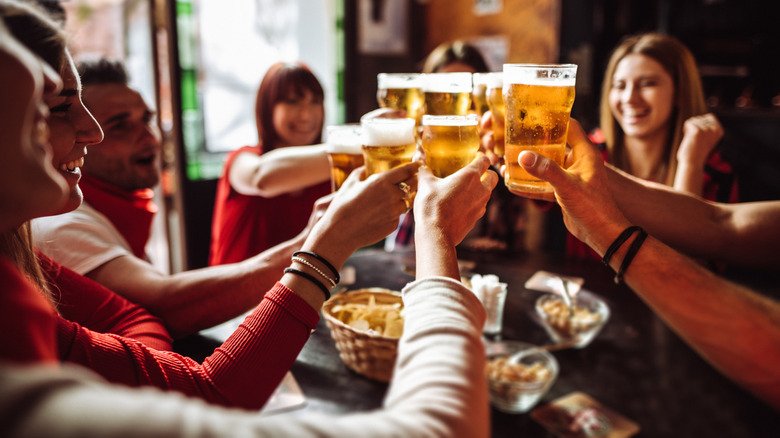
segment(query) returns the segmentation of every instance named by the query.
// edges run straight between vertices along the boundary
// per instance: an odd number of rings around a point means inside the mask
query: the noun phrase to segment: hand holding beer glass
[[[345,125],[331,125],[326,128],[326,149],[331,166],[331,173],[332,191],[337,191],[345,181],[347,177],[354,169],[363,165],[362,144],[362,127],[358,124],[347,124]]]
[[[521,151],[530,150],[548,157],[563,168],[566,150],[566,141],[570,115],[575,96],[575,83],[577,66],[573,64],[551,65],[519,64],[504,64],[503,77],[503,92],[506,122],[505,133],[505,184],[511,191],[521,195],[527,193],[549,193],[553,191],[552,186],[546,182],[530,175],[518,164],[518,157]]]
[[[455,73],[432,73],[424,75],[425,81],[424,89],[425,103],[424,114],[433,115],[465,115],[469,113],[471,106],[472,78],[472,73],[462,72]]]
[[[422,121],[422,147],[427,165],[435,176],[443,178],[456,172],[473,161],[479,149],[480,143],[478,128],[478,117],[475,113],[468,115],[459,115],[440,116],[424,115]]]
[[[367,176],[387,171],[407,163],[411,163],[417,148],[415,133],[415,120],[408,118],[364,118],[360,120],[363,131],[363,153]],[[411,208],[416,188],[402,182],[398,186],[404,193],[403,199],[407,206],[407,210]]]

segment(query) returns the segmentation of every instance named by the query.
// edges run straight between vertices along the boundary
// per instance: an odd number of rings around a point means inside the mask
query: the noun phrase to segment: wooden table
[[[540,405],[575,391],[583,392],[639,424],[641,429],[638,436],[655,437],[752,437],[775,436],[780,428],[780,415],[718,373],[683,342],[627,287],[613,284],[613,272],[598,262],[567,262],[561,259],[500,254],[461,253],[460,257],[471,268],[462,274],[467,277],[472,273],[495,274],[508,285],[502,338],[542,345],[550,342],[546,333],[533,319],[533,302],[540,293],[524,289],[524,282],[538,269],[585,278],[584,288],[599,295],[607,301],[611,309],[611,317],[598,337],[584,349],[553,352],[559,363],[561,373]],[[307,398],[307,405],[284,415],[305,415],[310,412],[342,413],[371,410],[380,407],[387,385],[370,380],[348,370],[340,359],[326,324],[321,320],[315,332],[300,354],[292,370]],[[369,249],[360,251],[351,257],[345,265],[354,267],[356,274],[355,283],[349,288],[382,287],[399,290],[414,277],[408,274],[414,269],[414,255]],[[493,437],[544,437],[551,436],[527,414],[511,415],[492,409]]]

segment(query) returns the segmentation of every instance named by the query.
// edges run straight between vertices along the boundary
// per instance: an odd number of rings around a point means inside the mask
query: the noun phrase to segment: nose
[[[103,141],[104,135],[101,127],[86,107],[81,104],[81,110],[78,115],[76,122],[77,126],[77,136],[76,141],[85,146],[100,144]]]
[[[630,103],[636,102],[640,100],[641,96],[639,92],[639,88],[633,84],[627,84],[621,94],[621,99],[623,102]]]

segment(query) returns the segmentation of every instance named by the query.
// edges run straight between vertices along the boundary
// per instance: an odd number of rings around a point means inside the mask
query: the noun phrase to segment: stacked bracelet
[[[625,229],[615,240],[606,251],[602,260],[605,265],[609,266],[609,262],[614,254],[636,231],[638,236],[633,240],[626,253],[618,269],[614,278],[615,283],[618,284],[622,281],[625,272],[641,246],[647,237],[647,232],[638,226],[630,226]]]
[[[307,273],[293,268],[289,267],[284,269],[284,273],[290,273],[301,277],[308,280],[318,286],[322,291],[324,295],[326,301],[330,299],[331,295],[327,287],[311,275]]]
[[[332,287],[335,287],[337,284],[336,280],[330,277],[317,267],[313,264],[302,258],[298,256],[292,256],[292,260],[307,266],[315,271],[322,277],[330,283]]]
[[[311,251],[297,251],[293,253],[293,258],[302,254],[308,255],[313,257],[326,266],[333,274],[335,283],[338,283],[340,280],[340,276],[338,270],[329,262],[323,257]]]

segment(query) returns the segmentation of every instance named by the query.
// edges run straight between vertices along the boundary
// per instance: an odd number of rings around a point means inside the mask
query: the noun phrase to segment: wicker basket
[[[346,292],[336,295],[323,305],[322,311],[326,324],[330,330],[341,358],[348,368],[366,377],[383,382],[389,382],[392,376],[397,353],[398,339],[356,330],[337,319],[332,313],[333,307],[339,304],[352,303],[363,303],[368,304],[370,296],[374,296],[376,304],[392,304],[401,302],[401,294],[387,289],[379,288],[368,288]]]

